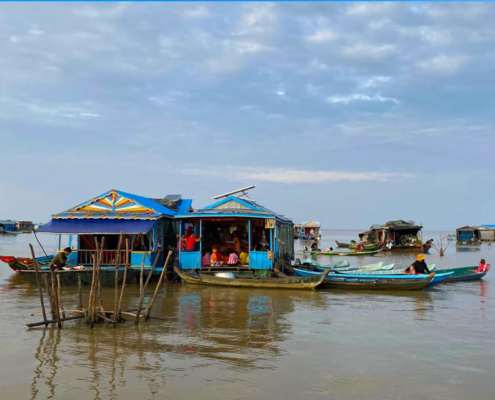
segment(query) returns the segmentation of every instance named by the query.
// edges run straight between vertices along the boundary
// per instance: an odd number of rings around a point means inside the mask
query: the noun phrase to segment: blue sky
[[[0,5],[0,143],[2,162],[0,185],[0,218],[47,220],[49,216],[113,188],[155,198],[176,192],[194,198],[194,207],[207,206],[215,195],[251,184],[257,185],[250,197],[295,220],[321,220],[325,228],[360,228],[394,219],[414,220],[431,229],[450,229],[467,224],[495,223],[493,182],[495,58],[495,3],[317,3],[4,3]]]

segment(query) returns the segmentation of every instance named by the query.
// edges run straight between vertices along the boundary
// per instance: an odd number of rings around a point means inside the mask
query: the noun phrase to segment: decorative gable
[[[252,209],[239,202],[234,200],[229,200],[225,202],[224,202],[213,207],[210,209],[215,209],[219,210],[226,209],[230,210],[234,209],[239,210],[250,210]]]

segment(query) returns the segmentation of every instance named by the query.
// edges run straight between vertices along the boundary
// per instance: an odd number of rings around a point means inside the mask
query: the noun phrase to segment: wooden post
[[[141,313],[144,299],[144,294],[147,287],[149,283],[157,263],[159,259],[160,251],[157,255],[150,271],[148,275],[141,294],[137,312],[138,317]]]
[[[144,266],[146,254],[146,250],[143,256],[140,274],[140,297],[139,304],[143,305],[142,304],[142,303],[144,295],[143,284]],[[139,322],[139,312],[136,317],[135,324],[138,324]]]
[[[55,317],[53,301],[52,297],[48,283],[48,278],[46,274],[45,273],[43,277],[44,281],[45,287],[50,305],[50,311],[52,319],[53,321],[55,318]]]
[[[121,231],[119,238],[118,244],[116,261],[115,274],[114,300],[114,327],[116,327],[117,320],[116,320],[118,304],[118,282],[119,268],[121,256],[120,251],[121,253],[121,249],[123,237],[123,232]]]
[[[57,325],[60,330],[62,326],[60,319],[60,313],[58,297],[56,289],[55,277],[55,273],[54,269],[50,267],[51,284],[52,294],[53,305],[54,305],[55,318],[57,321]]]
[[[33,247],[30,243],[29,245],[34,264],[36,272],[36,280],[38,288],[40,299],[41,307],[42,309],[43,319],[46,327],[48,325],[47,320],[42,290],[39,271],[39,266],[36,260],[36,259]]]
[[[123,298],[125,286],[126,286],[127,272],[129,264],[129,239],[127,239],[126,242],[126,255],[124,273],[122,287],[118,304],[117,311],[116,315],[113,316],[116,321],[120,319],[121,310],[121,306]]]
[[[104,236],[101,241],[101,245],[97,249],[97,259],[96,272],[94,286],[93,294],[91,322],[91,327],[93,329],[96,318],[96,305],[97,295],[99,294],[100,278],[100,273],[103,256],[103,252],[105,240]]]
[[[61,296],[61,289],[60,278],[60,274],[57,274],[57,296],[59,301],[60,307],[62,311],[62,316],[65,320],[66,317],[64,308],[62,303]]]
[[[170,258],[172,254],[172,251],[169,251],[165,262],[163,266],[163,270],[162,271],[154,293],[148,305],[147,310],[145,314],[145,321],[149,320],[150,318],[150,314],[160,287],[163,280],[168,263]]]
[[[78,309],[82,310],[83,308],[82,291],[82,282],[81,277],[78,273]]]

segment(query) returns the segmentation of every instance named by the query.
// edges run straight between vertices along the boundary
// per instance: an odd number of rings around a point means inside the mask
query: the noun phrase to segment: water
[[[483,281],[441,285],[421,292],[385,293],[361,293],[329,290],[303,291],[254,290],[188,286],[169,284],[160,293],[153,314],[167,319],[136,326],[130,321],[115,328],[98,324],[93,331],[79,321],[66,322],[62,331],[52,328],[27,329],[24,324],[42,320],[41,316],[30,316],[40,310],[36,288],[22,282],[3,262],[0,266],[0,371],[0,399],[133,399],[395,399],[493,399],[495,361],[493,271]],[[427,257],[428,264],[436,263],[439,268],[476,265],[483,256],[489,263],[495,250],[486,244],[476,251],[458,251],[452,243],[445,257],[440,258],[433,249]],[[0,254],[29,255],[27,244],[36,242],[31,235],[0,236]],[[364,264],[381,261],[407,266],[415,259],[413,254],[392,255],[348,259],[352,263]],[[357,231],[324,231],[322,247],[332,246],[335,239],[347,241],[356,237]],[[129,285],[126,290],[126,308],[135,308],[137,303],[137,286]],[[65,287],[62,296],[67,308],[76,306],[75,288]],[[57,237],[47,235],[40,238],[48,252],[57,246]],[[113,304],[113,289],[104,291],[106,304]],[[440,233],[430,232],[424,236],[438,238]],[[326,257],[322,262],[339,259]]]

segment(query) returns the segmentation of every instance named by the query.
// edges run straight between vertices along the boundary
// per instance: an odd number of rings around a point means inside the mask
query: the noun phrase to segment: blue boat
[[[326,279],[354,278],[355,279],[390,279],[388,280],[418,279],[418,275],[396,274],[365,274],[339,273],[331,272]],[[436,273],[433,279],[428,286],[432,286],[440,283],[446,280],[446,279],[455,272],[448,272],[446,273]],[[297,276],[306,277],[306,276],[317,275],[321,273],[320,271],[312,272],[314,271],[307,271],[302,269],[294,268],[294,270]]]

